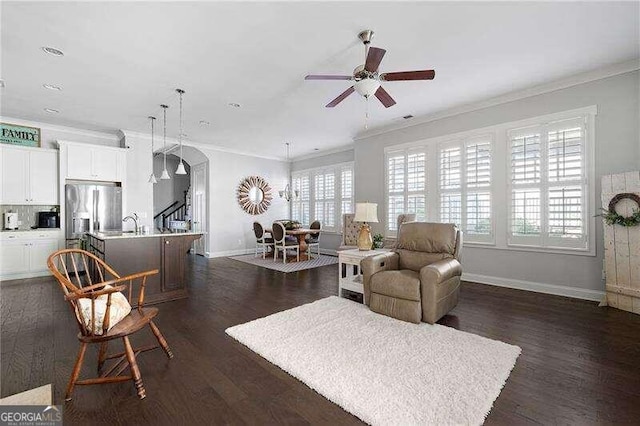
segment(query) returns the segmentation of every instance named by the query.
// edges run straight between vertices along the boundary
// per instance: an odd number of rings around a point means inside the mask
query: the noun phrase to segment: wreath
[[[640,225],[640,196],[633,193],[621,193],[614,196],[611,200],[607,209],[602,209],[604,214],[600,214],[608,225],[613,225],[617,224],[623,226],[628,227]],[[622,199],[630,199],[638,205],[638,209],[634,209],[632,215],[625,217],[616,212],[616,206]]]

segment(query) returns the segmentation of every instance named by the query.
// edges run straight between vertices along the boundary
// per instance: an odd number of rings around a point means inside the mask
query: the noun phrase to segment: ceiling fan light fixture
[[[369,97],[375,94],[380,86],[380,82],[378,80],[371,78],[367,78],[356,82],[354,85],[356,92],[365,97]]]

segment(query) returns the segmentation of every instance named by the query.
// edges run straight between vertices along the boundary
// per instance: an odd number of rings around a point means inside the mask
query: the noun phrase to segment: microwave
[[[37,228],[60,228],[59,217],[59,212],[53,212],[45,211],[43,212],[38,212],[38,223]]]

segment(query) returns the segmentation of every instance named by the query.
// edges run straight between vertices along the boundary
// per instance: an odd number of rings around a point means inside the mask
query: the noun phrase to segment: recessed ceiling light
[[[242,106],[238,103],[229,103],[228,105],[235,108],[239,108]]]
[[[64,52],[61,51],[61,50],[51,47],[44,46],[43,48],[42,46],[43,51],[54,56],[58,56],[59,57],[64,56]]]
[[[44,110],[45,112],[54,114],[55,113],[59,113],[60,111],[56,109],[48,108],[44,108]]]
[[[50,90],[61,91],[62,89],[61,87],[56,85],[50,84],[43,84],[43,87]]]
[[[210,122],[205,120],[200,120],[199,123],[201,126],[209,126],[210,124]]]

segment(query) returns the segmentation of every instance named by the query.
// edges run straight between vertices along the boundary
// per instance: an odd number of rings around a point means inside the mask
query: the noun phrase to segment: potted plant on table
[[[373,236],[373,244],[372,248],[375,249],[379,249],[383,248],[384,244],[384,238],[382,234],[378,233]]]

